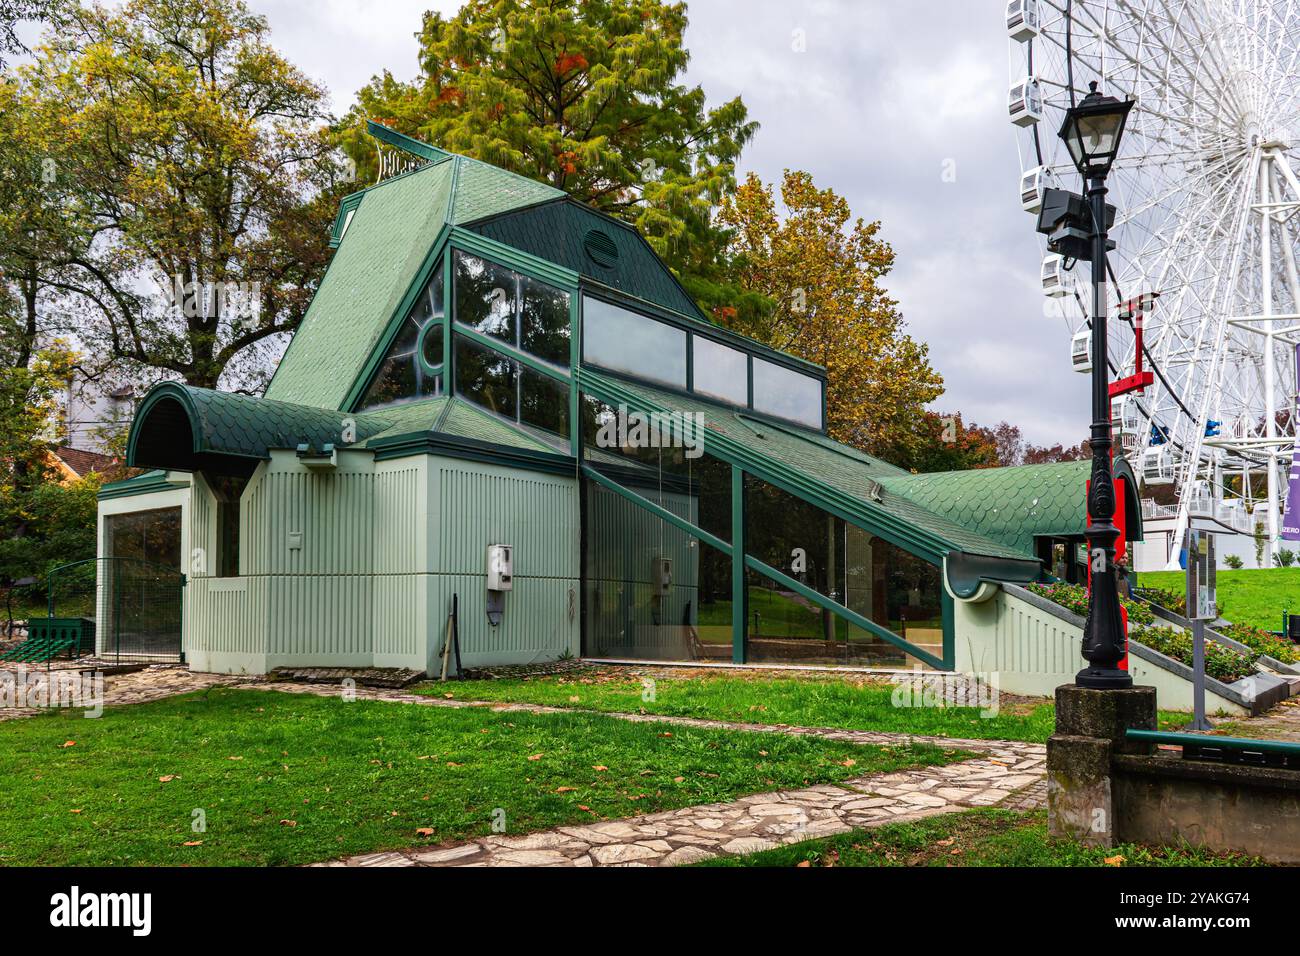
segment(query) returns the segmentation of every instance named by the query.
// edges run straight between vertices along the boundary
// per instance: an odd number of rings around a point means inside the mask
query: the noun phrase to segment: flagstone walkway
[[[751,732],[781,733],[863,744],[894,746],[922,743],[976,752],[981,757],[950,765],[861,777],[839,783],[754,795],[727,802],[520,835],[494,835],[447,847],[380,852],[320,863],[313,866],[574,866],[677,866],[722,856],[748,855],[780,845],[896,822],[904,822],[961,810],[1002,805],[1022,811],[1045,805],[1045,746],[1027,742],[965,739],[838,729],[757,724],[660,715],[601,712],[602,716],[629,721]],[[390,690],[356,687],[355,698],[453,708],[487,708],[497,712],[572,713],[575,709],[529,704],[452,700]],[[259,681],[238,686],[265,690],[335,696],[341,692],[337,686]]]
[[[966,809],[1015,803],[1015,809],[1030,809],[1045,798],[1043,783],[1044,747],[1022,744],[1010,749],[999,742],[984,742],[991,755],[955,764],[858,778],[841,783],[748,796],[737,800],[582,826],[568,826],[525,835],[495,835],[448,847],[372,853],[313,865],[318,866],[438,867],[531,866],[592,867],[599,866],[677,866],[724,856],[748,855],[781,845],[892,823],[904,822]]]

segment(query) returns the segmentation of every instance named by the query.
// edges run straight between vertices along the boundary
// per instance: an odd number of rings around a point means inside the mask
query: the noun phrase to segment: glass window
[[[569,435],[568,420],[569,388],[563,384],[526,366],[519,365],[520,385],[520,412],[519,419],[522,423],[565,438]]]
[[[722,540],[731,541],[731,464],[705,453],[706,433],[702,422],[689,417],[666,415],[639,415],[634,411],[616,409],[589,396],[583,396],[583,452],[586,463],[630,490]]]
[[[456,336],[455,344],[456,393],[506,418],[516,419],[518,411],[517,373],[516,363],[501,354],[480,346],[461,336]]]
[[[693,388],[695,392],[716,398],[743,407],[748,405],[748,357],[745,353],[697,335],[693,339]]]
[[[541,281],[524,276],[505,267],[457,250],[455,254],[456,321],[544,360],[563,367],[569,367],[571,330],[569,293]]]
[[[565,439],[569,437],[569,386],[491,349],[479,345],[462,336],[455,336],[456,388],[457,394],[499,415],[519,423]]]
[[[455,320],[483,334],[513,344],[517,344],[517,275],[510,270],[480,258],[457,251],[455,255]]]
[[[753,363],[754,410],[819,429],[822,427],[822,386],[819,380],[779,365],[754,357]]]
[[[441,351],[444,315],[444,282],[441,268],[435,268],[435,273],[412,307],[380,365],[360,405],[362,409],[372,408],[441,395],[441,377],[435,370],[442,364]],[[425,364],[421,355],[421,344],[438,352],[436,363]]]
[[[105,554],[110,557],[128,558],[181,571],[181,507],[154,510],[110,515],[104,518],[105,536]]]
[[[444,327],[442,322],[428,323],[424,328],[420,341],[420,352],[425,371],[435,373],[441,370],[444,359],[443,349],[444,341]]]
[[[521,315],[521,328],[519,346],[522,350],[552,363],[566,367],[570,365],[570,342],[571,330],[569,293],[525,276],[519,276]]]
[[[584,361],[612,370],[626,373],[679,388],[686,388],[686,331],[590,297],[583,297],[583,353]]]

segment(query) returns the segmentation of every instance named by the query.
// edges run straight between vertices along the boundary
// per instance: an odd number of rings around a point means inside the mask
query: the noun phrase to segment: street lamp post
[[[1107,233],[1106,180],[1117,153],[1131,103],[1100,94],[1094,81],[1089,94],[1068,112],[1060,133],[1087,185],[1087,198],[1091,213],[1092,264],[1092,422],[1091,429],[1092,471],[1087,503],[1090,522],[1085,534],[1091,571],[1091,592],[1081,654],[1090,664],[1075,677],[1077,686],[1096,689],[1119,689],[1132,687],[1132,677],[1118,666],[1126,654],[1114,559],[1119,532],[1114,523],[1116,504],[1112,467],[1112,433],[1107,356]]]

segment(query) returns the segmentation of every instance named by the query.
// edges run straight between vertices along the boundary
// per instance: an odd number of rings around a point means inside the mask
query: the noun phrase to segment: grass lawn
[[[915,708],[894,706],[894,687],[846,675],[828,676],[774,677],[758,672],[743,676],[714,674],[702,669],[696,677],[653,677],[653,700],[646,700],[648,676],[610,668],[594,668],[560,676],[475,681],[421,686],[416,692],[465,700],[520,702],[606,712],[645,713],[766,724],[826,727],[977,739],[999,739],[1044,742],[1054,729],[1054,705],[1021,701],[1009,706],[1005,700],[997,716],[983,717],[978,709],[961,707]],[[1179,725],[1189,718],[1183,714],[1162,714],[1162,728]]]
[[[1283,611],[1289,609],[1300,614],[1300,567],[1236,571],[1220,568],[1217,573],[1217,599],[1223,610],[1223,617],[1235,623],[1246,623],[1271,631],[1281,630]],[[1143,572],[1137,575],[1140,586],[1169,588],[1181,591],[1185,586],[1185,574],[1180,572]]]
[[[67,710],[0,724],[0,865],[271,865],[300,863],[375,850],[455,842],[492,832],[492,812],[502,809],[509,834],[617,818],[907,767],[949,762],[969,755],[932,748],[876,748],[780,735],[660,727],[587,714],[540,715],[436,708],[259,691],[218,688],[161,701],[109,709],[97,720]],[[206,814],[206,832],[191,831],[195,809]]]
[[[781,847],[750,856],[707,861],[699,866],[792,867],[986,866],[1049,867],[1082,866],[1150,866],[1159,867],[1252,866],[1267,865],[1256,859],[1237,855],[1217,854],[1190,846],[1165,848],[1124,845],[1109,850],[1084,846],[1072,841],[1048,841],[1045,810],[1028,813],[991,809],[944,815],[910,823],[894,824]]]

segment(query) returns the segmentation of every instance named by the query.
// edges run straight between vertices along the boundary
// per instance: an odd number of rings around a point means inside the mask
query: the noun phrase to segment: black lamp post
[[[1086,532],[1092,583],[1089,610],[1084,632],[1082,655],[1091,664],[1076,676],[1077,686],[1098,689],[1118,689],[1132,687],[1132,677],[1118,666],[1125,653],[1124,638],[1114,559],[1119,530],[1113,525],[1116,503],[1112,467],[1112,430],[1108,378],[1106,268],[1107,239],[1106,178],[1116,157],[1132,101],[1123,101],[1100,94],[1094,81],[1089,94],[1067,113],[1060,134],[1087,185],[1087,197],[1091,212],[1092,254],[1092,343],[1093,347],[1091,448],[1093,459],[1088,504],[1089,526]]]

